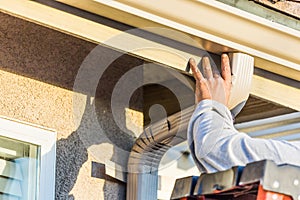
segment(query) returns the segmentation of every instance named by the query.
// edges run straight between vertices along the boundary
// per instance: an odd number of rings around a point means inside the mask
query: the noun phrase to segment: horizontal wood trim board
[[[252,85],[251,94],[262,98],[282,105],[286,107],[294,109],[300,111],[300,90],[296,88],[271,80],[255,75],[253,77]]]

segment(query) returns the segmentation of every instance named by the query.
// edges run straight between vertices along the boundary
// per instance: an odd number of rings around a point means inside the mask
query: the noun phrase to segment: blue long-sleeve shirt
[[[234,128],[231,114],[227,107],[213,100],[202,100],[197,106],[190,120],[188,128],[188,141],[190,149],[197,166],[201,172],[206,172],[210,173],[225,170],[235,166],[245,166],[247,163],[267,159],[272,160],[277,164],[287,164],[300,165],[300,141],[290,142],[265,139],[252,138],[246,134],[238,131]]]

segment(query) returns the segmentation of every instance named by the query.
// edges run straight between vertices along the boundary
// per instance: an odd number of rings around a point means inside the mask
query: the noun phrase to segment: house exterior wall
[[[101,170],[93,167],[92,162],[105,164],[112,163],[126,167],[127,157],[137,133],[143,127],[142,104],[143,100],[141,89],[136,91],[131,99],[129,108],[120,112],[123,116],[121,120],[127,120],[127,131],[121,130],[114,122],[111,109],[111,95],[115,85],[123,74],[134,67],[143,64],[142,60],[125,55],[121,55],[105,72],[105,76],[101,77],[95,93],[90,93],[87,87],[79,87],[74,89],[74,84],[83,61],[96,45],[80,39],[5,14],[0,12],[0,92],[0,115],[28,122],[57,130],[56,184],[55,193],[56,199],[125,199],[125,184],[111,179],[93,177],[93,171]],[[100,55],[120,55],[113,50],[99,46]],[[90,80],[80,80],[86,83]],[[98,63],[100,68],[102,63]]]

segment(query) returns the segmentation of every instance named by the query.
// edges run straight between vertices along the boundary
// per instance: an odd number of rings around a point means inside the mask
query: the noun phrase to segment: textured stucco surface
[[[127,123],[134,127],[127,132],[121,131],[114,122],[110,106],[111,94],[114,86],[122,75],[132,68],[144,62],[126,55],[120,57],[106,70],[105,75],[100,80],[95,94],[91,94],[86,87],[76,88],[73,92],[73,86],[79,69],[84,59],[96,45],[50,29],[4,14],[0,13],[0,115],[48,127],[57,131],[56,193],[56,199],[125,199],[125,185],[97,178],[91,177],[91,165],[92,161],[104,163],[108,161],[116,163],[122,166],[126,165],[127,157],[137,133],[130,134],[130,130],[139,130],[143,122],[140,114],[142,107],[142,99],[141,90],[137,90],[130,101],[130,113],[121,112],[121,120],[125,120],[126,116],[130,116],[133,121]],[[100,53],[109,56],[116,52],[100,46]],[[80,111],[74,112],[78,107]]]

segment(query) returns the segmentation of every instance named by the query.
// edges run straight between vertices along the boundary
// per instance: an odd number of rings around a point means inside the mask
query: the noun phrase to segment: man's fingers
[[[212,78],[213,74],[212,71],[210,61],[208,57],[203,57],[202,60],[202,65],[204,76],[204,77],[208,79]]]
[[[191,69],[193,73],[194,78],[198,81],[201,81],[199,80],[203,79],[203,77],[197,66],[196,61],[192,58],[189,59],[189,64]]]
[[[221,73],[223,78],[226,83],[230,83],[231,85],[231,74],[230,63],[229,58],[227,54],[222,54],[221,59],[221,67],[222,73]]]

